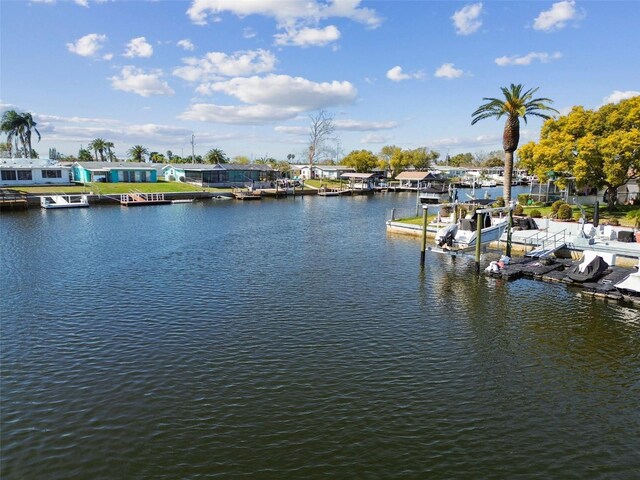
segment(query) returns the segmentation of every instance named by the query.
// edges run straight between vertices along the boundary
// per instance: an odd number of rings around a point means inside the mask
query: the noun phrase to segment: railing
[[[538,250],[541,252],[550,251],[554,250],[560,246],[566,244],[567,229],[564,229],[550,235],[548,231],[540,232],[540,231],[522,240],[525,245],[536,246],[528,253],[530,253],[534,250]],[[542,233],[546,235],[542,238],[540,238]]]

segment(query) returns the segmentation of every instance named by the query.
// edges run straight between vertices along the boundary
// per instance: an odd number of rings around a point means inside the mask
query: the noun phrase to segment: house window
[[[18,180],[32,180],[32,171],[30,170],[18,170],[17,173]]]
[[[60,170],[42,170],[42,178],[62,178],[62,171]]]
[[[2,170],[1,172],[1,176],[0,178],[3,180],[16,180],[16,171],[12,170]]]

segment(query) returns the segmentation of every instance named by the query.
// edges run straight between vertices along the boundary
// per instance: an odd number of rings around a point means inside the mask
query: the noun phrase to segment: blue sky
[[[502,121],[486,120],[471,127],[471,114],[485,97],[501,96],[499,88],[515,82],[540,89],[538,95],[553,99],[555,108],[566,113],[574,104],[592,108],[640,93],[640,2],[548,1],[521,2],[495,1],[473,2],[318,0],[194,0],[190,1],[2,0],[0,7],[0,101],[2,108],[33,112],[43,139],[34,147],[44,157],[52,146],[62,153],[75,155],[96,136],[114,142],[117,156],[124,158],[131,145],[140,144],[153,151],[190,155],[192,133],[197,155],[218,147],[229,156],[285,158],[290,153],[302,160],[308,140],[310,117],[322,108],[334,116],[337,138],[329,143],[341,156],[356,148],[377,151],[391,143],[407,149],[425,146],[440,151],[441,155],[501,149]],[[521,144],[537,137],[541,122],[534,118],[524,127]]]

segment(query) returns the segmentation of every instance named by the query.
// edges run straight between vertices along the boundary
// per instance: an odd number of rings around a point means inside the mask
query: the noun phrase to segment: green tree
[[[238,156],[234,157],[232,163],[237,164],[245,165],[250,164],[250,160],[249,157],[239,155],[241,156]]]
[[[106,148],[106,144],[105,140],[100,138],[96,138],[89,143],[88,148],[94,151],[95,156],[95,160],[98,161],[98,153],[100,156],[100,161],[104,162],[104,152]]]
[[[228,163],[229,160],[225,153],[220,149],[213,148],[209,150],[205,155],[204,159],[206,164],[207,163],[213,164]]]
[[[510,202],[514,152],[517,150],[520,136],[520,117],[527,123],[527,116],[535,116],[548,119],[552,116],[542,112],[550,111],[560,113],[546,104],[554,102],[547,98],[532,98],[538,88],[523,91],[524,86],[511,84],[509,88],[501,87],[504,99],[486,97],[482,99],[487,102],[479,107],[472,115],[473,118],[471,124],[475,125],[478,121],[488,118],[494,118],[498,119],[507,116],[503,132],[504,166],[504,186],[503,195],[506,202]]]
[[[352,167],[358,172],[364,173],[365,172],[369,172],[378,165],[378,157],[368,150],[354,150],[342,159],[341,163],[346,166]]]
[[[36,133],[38,137],[38,142],[42,138],[36,127],[37,124],[30,113],[18,113],[14,110],[8,110],[3,113],[0,125],[0,130],[7,135],[7,142],[15,144],[16,153],[20,151],[19,144],[22,144],[22,150],[25,157],[34,159],[31,139],[32,135],[32,131]]]
[[[148,149],[140,145],[136,145],[131,148],[127,152],[131,161],[141,162],[145,162],[146,157],[149,153]]]
[[[388,171],[392,177],[397,173],[394,169],[394,165],[396,165],[400,162],[396,161],[401,154],[402,149],[394,145],[388,145],[383,147],[378,154],[378,167],[384,169]]]
[[[158,152],[152,152],[149,154],[149,158],[152,163],[166,163],[166,159],[164,155]]]
[[[467,152],[468,153],[461,153],[449,158],[448,164],[454,167],[469,166],[473,165],[474,158],[471,153]]]
[[[92,161],[93,157],[91,156],[91,152],[87,149],[81,148],[78,153],[78,162],[88,162]]]
[[[548,120],[542,127],[539,141],[529,143],[523,146],[520,152],[522,166],[533,172],[542,180],[546,180],[551,171],[567,173],[575,177],[578,186],[605,188],[610,211],[614,208],[618,188],[640,175],[640,95],[616,104],[607,104],[597,110],[587,110],[580,106],[574,107],[570,113],[553,120]],[[562,186],[563,178],[558,181]]]
[[[115,154],[113,151],[114,147],[114,143],[109,141],[105,141],[104,146],[107,152],[107,159],[110,163],[116,160]]]

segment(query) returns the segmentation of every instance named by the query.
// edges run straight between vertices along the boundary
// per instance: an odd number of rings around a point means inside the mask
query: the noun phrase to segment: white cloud
[[[404,73],[402,67],[396,66],[386,71],[386,77],[391,80],[395,82],[399,82],[404,80],[415,79],[420,79],[424,78],[424,73],[419,71],[414,73]]]
[[[174,91],[169,86],[166,81],[162,81],[162,70],[154,70],[146,73],[141,69],[131,66],[124,66],[121,71],[120,76],[115,76],[110,78],[114,89],[137,94],[146,97],[153,95],[173,95]]]
[[[533,29],[540,30],[547,32],[564,28],[569,21],[582,19],[583,15],[576,10],[574,0],[566,0],[560,2],[554,3],[549,10],[541,12],[534,21]]]
[[[387,143],[390,139],[392,137],[382,135],[372,134],[368,134],[360,140],[360,143],[365,144],[382,144]]]
[[[640,91],[624,91],[614,90],[611,94],[603,99],[603,104],[616,103],[626,99],[632,98],[636,96],[640,96]]]
[[[388,130],[397,127],[398,123],[394,121],[382,122],[363,121],[348,119],[343,120],[335,120],[334,123],[336,130],[347,131],[367,131]]]
[[[300,126],[275,126],[274,131],[281,133],[292,134],[290,135],[307,136],[309,133],[309,128]]]
[[[203,85],[197,90],[201,93],[207,93],[220,92],[233,97],[245,103],[291,108],[300,112],[314,110],[342,104],[352,104],[358,94],[356,88],[348,81],[337,81],[317,83],[300,77],[293,77],[286,75],[271,75],[264,77],[234,78],[227,81]]]
[[[351,83],[338,81],[318,83],[299,77],[292,77],[285,75],[269,75],[265,77],[234,78],[227,81],[201,85],[197,90],[201,93],[223,93],[242,102],[247,105],[222,105],[199,103],[190,106],[179,118],[187,120],[195,120],[211,122],[241,124],[264,124],[294,118],[302,113],[354,102],[358,92]]]
[[[97,54],[102,47],[104,42],[107,40],[107,36],[102,34],[92,33],[80,38],[73,43],[67,43],[66,45],[69,51],[78,55],[86,57],[91,57]]]
[[[502,136],[497,134],[490,135],[480,135],[473,137],[456,137],[442,138],[431,141],[429,144],[435,147],[459,147],[474,148],[498,145],[502,145]],[[521,131],[521,138],[523,135],[524,131]]]
[[[337,27],[330,25],[324,28],[303,28],[299,30],[295,29],[289,29],[284,33],[274,35],[276,45],[297,46],[303,47],[314,46],[324,46],[339,39],[341,35]]]
[[[177,118],[184,120],[194,120],[206,122],[253,125],[270,123],[276,121],[291,119],[298,115],[301,110],[294,108],[280,108],[267,105],[231,106],[224,106],[212,104],[193,104]]]
[[[211,52],[207,53],[200,59],[192,57],[183,59],[184,66],[175,68],[172,73],[176,76],[188,81],[195,82],[201,82],[220,79],[224,77],[230,77],[251,75],[261,73],[267,73],[274,70],[276,62],[276,57],[269,51],[259,49],[252,51],[244,51],[236,52],[230,55],[223,52]]]
[[[453,63],[445,63],[438,68],[435,73],[435,77],[451,79],[457,78],[463,75],[463,70],[455,68]]]
[[[495,59],[495,63],[500,66],[517,65],[530,65],[535,59],[543,63],[547,63],[552,60],[560,59],[562,55],[559,51],[551,54],[544,52],[531,52],[523,56],[503,56]]]
[[[246,27],[245,29],[244,27],[242,34],[244,39],[250,39],[256,37],[257,34],[256,33],[251,27]]]
[[[89,7],[88,0],[74,0],[74,2],[78,5],[88,8]]]
[[[152,45],[147,42],[145,37],[138,37],[132,39],[127,45],[127,49],[123,56],[131,58],[136,57],[151,57],[153,53],[153,49]]]
[[[360,6],[361,0],[334,0],[330,2],[321,2],[317,0],[254,0],[248,1],[226,0],[193,0],[187,12],[189,17],[193,23],[203,25],[207,23],[208,16],[215,18],[223,12],[228,12],[241,17],[252,15],[261,15],[276,19],[279,26],[291,26],[301,23],[316,23],[322,20],[334,17],[350,19],[374,28],[380,25],[381,19],[374,10]]]
[[[468,35],[477,31],[482,25],[482,21],[480,17],[482,13],[483,3],[476,3],[467,5],[461,9],[456,11],[451,18],[452,18],[454,26],[458,35]]]
[[[193,51],[195,48],[194,44],[188,39],[182,39],[177,42],[177,46],[179,46],[188,51]]]
[[[102,58],[107,61],[109,61],[113,59],[113,53],[109,53],[104,55],[103,54]]]

